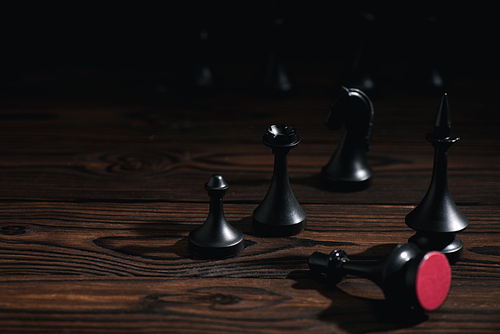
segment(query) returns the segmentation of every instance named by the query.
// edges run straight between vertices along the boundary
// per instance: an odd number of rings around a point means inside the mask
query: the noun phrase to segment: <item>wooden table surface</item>
[[[0,118],[0,328],[2,333],[127,333],[355,333],[378,332],[411,333],[491,333],[500,331],[500,167],[498,82],[467,76],[454,77],[449,95],[453,129],[462,139],[449,150],[449,185],[454,200],[471,223],[459,236],[464,242],[464,258],[452,266],[452,286],[447,301],[439,310],[422,315],[405,314],[385,300],[379,288],[365,279],[349,277],[335,287],[310,276],[306,260],[315,251],[328,252],[341,247],[355,260],[382,260],[395,245],[406,241],[414,232],[405,225],[404,218],[422,199],[430,182],[434,150],[424,137],[431,130],[441,97],[415,96],[386,83],[381,96],[373,100],[375,113],[372,148],[368,155],[374,171],[373,185],[365,191],[350,193],[329,192],[319,188],[319,173],[337,147],[342,131],[331,132],[323,125],[333,93],[332,84],[339,67],[325,65],[293,66],[297,87],[297,95],[289,99],[260,98],[250,94],[246,87],[254,72],[251,66],[243,70],[225,68],[226,87],[220,93],[196,99],[179,94],[169,80],[176,77],[137,71],[90,71],[38,72],[25,74],[22,83],[3,84]],[[251,215],[266,193],[272,176],[273,156],[260,140],[269,125],[279,123],[294,125],[303,142],[288,155],[290,182],[296,197],[308,214],[307,229],[292,237],[264,238],[252,232]],[[206,220],[209,199],[203,185],[216,172],[230,184],[223,203],[227,220],[245,233],[245,249],[235,257],[223,260],[201,260],[188,253],[187,234]]]

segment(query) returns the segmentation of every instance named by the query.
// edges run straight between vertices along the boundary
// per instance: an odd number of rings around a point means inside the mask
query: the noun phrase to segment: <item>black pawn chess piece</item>
[[[270,148],[275,156],[273,177],[268,191],[262,202],[255,210],[253,214],[253,224],[254,230],[260,234],[267,236],[287,236],[299,233],[306,227],[306,212],[299,204],[294,195],[289,182],[287,167],[287,155],[291,149],[299,145],[300,139],[296,131],[295,127],[282,124],[278,126],[274,125],[269,127],[266,133],[263,137],[263,143]]]
[[[360,90],[355,88],[347,88],[342,86],[339,96],[333,101],[330,107],[329,113],[325,121],[327,127],[331,130],[337,130],[341,128],[344,123],[346,124],[342,139],[336,151],[327,165],[323,167],[321,174],[321,184],[323,188],[336,191],[357,191],[365,189],[371,185],[373,172],[369,164],[366,152],[370,149],[374,112],[373,106],[370,100],[366,94]]]
[[[463,243],[455,234],[468,226],[469,221],[458,209],[449,191],[447,176],[448,150],[454,142],[458,141],[459,137],[451,131],[451,121],[447,97],[445,93],[442,98],[441,103],[436,119],[433,133],[428,133],[425,138],[435,147],[433,173],[429,189],[420,204],[406,216],[405,221],[408,226],[418,232],[408,240],[424,250],[437,250],[444,253],[452,264],[461,259],[463,252]]]
[[[313,253],[310,257],[308,263],[312,273],[325,273],[329,281],[334,284],[338,283],[345,275],[353,275],[369,279],[381,287],[388,301],[400,306],[414,307],[426,311],[432,311],[437,309],[445,302],[451,286],[451,269],[447,258],[440,252],[435,251],[427,252],[421,250],[418,246],[404,242],[396,247],[385,260],[378,262],[350,262],[344,250],[335,250],[329,255],[318,252]]]
[[[210,208],[208,217],[203,225],[191,231],[189,235],[189,250],[194,254],[202,258],[208,258],[217,259],[230,257],[236,255],[244,249],[244,237],[243,233],[229,224],[225,217],[223,209],[223,198],[228,187],[221,175],[216,174],[211,176],[210,180],[204,184],[210,198]]]

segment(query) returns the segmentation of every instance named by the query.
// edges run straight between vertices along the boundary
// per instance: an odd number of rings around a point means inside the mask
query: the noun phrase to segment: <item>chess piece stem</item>
[[[295,147],[300,143],[300,139],[294,127],[283,124],[278,126],[274,125],[269,127],[266,133],[263,137],[263,142],[266,146],[271,147],[274,155],[274,168],[273,177],[268,191],[263,201],[255,210],[253,216],[253,228],[260,234],[268,236],[285,236],[297,234],[305,228],[306,224],[306,213],[297,201],[294,195],[289,182],[287,167],[287,155],[290,149]]]

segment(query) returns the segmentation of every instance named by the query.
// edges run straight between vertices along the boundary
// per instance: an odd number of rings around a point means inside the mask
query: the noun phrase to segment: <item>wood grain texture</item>
[[[380,295],[377,287],[367,281],[359,279],[349,279],[334,287],[306,277],[299,277],[275,280],[263,279],[233,279],[229,278],[189,279],[116,278],[112,279],[61,277],[40,280],[38,276],[15,276],[1,281],[0,319],[4,329],[10,333],[39,332],[52,333],[66,331],[101,333],[112,332],[141,332],[152,333],[168,331],[176,332],[279,333],[357,333],[399,330],[409,333],[439,333],[446,331],[455,333],[490,332],[500,329],[497,313],[485,310],[500,307],[498,296],[488,292],[499,287],[487,281],[464,289],[462,285],[465,281],[460,279],[456,281],[444,306],[438,311],[428,315],[416,313],[404,313],[388,304]],[[475,291],[472,299],[468,290]]]
[[[382,259],[397,244],[405,241],[415,233],[404,224],[404,216],[411,210],[412,206],[372,205],[303,205],[309,217],[306,230],[298,235],[284,238],[263,238],[255,235],[251,227],[251,215],[257,205],[239,204],[225,204],[225,211],[228,221],[245,233],[246,247],[240,255],[231,259],[210,261],[197,259],[188,253],[187,238],[190,231],[204,222],[208,213],[208,204],[148,203],[60,203],[56,202],[16,203],[1,204],[0,245],[2,254],[0,270],[1,275],[56,275],[65,274],[99,276],[108,275],[117,276],[198,277],[285,278],[292,269],[307,270],[307,257],[315,251],[329,252],[335,248],[340,248],[360,259]],[[500,279],[500,267],[498,263],[500,235],[499,208],[473,206],[460,208],[471,221],[470,226],[459,235],[466,245],[463,261],[454,266],[457,276],[493,278]]]
[[[7,199],[42,199],[129,200],[203,201],[207,198],[201,185],[214,173],[222,173],[230,186],[228,200],[250,201],[256,203],[264,197],[272,177],[273,159],[270,149],[261,144],[261,138],[269,122],[259,121],[260,127],[247,132],[238,130],[236,124],[246,123],[247,119],[235,121],[221,120],[227,127],[214,130],[218,137],[199,137],[196,133],[197,128],[187,130],[187,136],[165,138],[154,134],[135,136],[124,129],[126,134],[109,134],[108,138],[95,133],[100,118],[96,116],[94,122],[82,124],[92,130],[92,134],[85,133],[84,128],[75,130],[75,135],[60,136],[54,135],[58,130],[45,127],[45,123],[32,126],[44,130],[45,136],[34,136],[28,127],[27,138],[15,138],[13,134],[3,132],[2,159],[0,163],[0,182],[6,186],[0,197]],[[373,186],[365,192],[349,194],[338,194],[321,190],[319,186],[319,173],[330,158],[338,143],[329,138],[329,132],[306,128],[308,123],[300,122],[302,143],[288,155],[290,179],[296,196],[300,202],[315,203],[331,202],[358,203],[394,203],[417,204],[426,192],[432,172],[433,147],[420,134],[408,140],[391,140],[374,137],[369,159],[375,173]],[[500,148],[492,143],[478,141],[464,145],[460,142],[450,149],[449,167],[450,189],[457,203],[498,203]],[[73,129],[77,119],[57,124],[57,128]],[[323,113],[309,123],[321,124],[324,117]],[[115,128],[109,124],[102,131]]]
[[[373,185],[365,191],[353,193],[328,192],[319,187],[319,173],[334,151],[343,131],[328,131],[323,123],[331,97],[331,77],[308,66],[295,68],[302,85],[299,95],[287,101],[252,97],[240,84],[217,95],[192,100],[178,94],[172,87],[129,87],[111,99],[73,98],[8,97],[0,106],[0,333],[326,333],[495,333],[500,331],[500,155],[496,85],[484,85],[471,91],[474,82],[465,77],[455,82],[450,99],[453,129],[462,139],[449,150],[449,180],[452,197],[471,224],[458,234],[465,246],[463,259],[452,267],[452,287],[446,303],[438,311],[425,314],[406,312],[386,301],[380,289],[367,280],[349,277],[335,287],[309,274],[307,259],[315,251],[328,252],[342,247],[353,260],[376,261],[384,258],[396,244],[406,241],[414,232],[405,225],[404,218],[425,196],[432,172],[433,147],[425,140],[425,133],[431,131],[440,98],[411,96],[395,89],[387,89],[385,97],[374,101],[375,123],[369,159],[374,171]],[[295,195],[308,214],[307,229],[296,236],[279,238],[262,238],[251,230],[252,213],[267,192],[273,171],[273,155],[260,141],[268,125],[284,122],[296,126],[303,142],[288,157],[290,181]],[[220,173],[230,185],[223,202],[227,220],[245,233],[245,248],[237,257],[223,260],[201,260],[188,253],[188,233],[206,220],[209,199],[203,185],[213,173]],[[231,67],[228,72],[237,80],[248,74],[232,73]]]

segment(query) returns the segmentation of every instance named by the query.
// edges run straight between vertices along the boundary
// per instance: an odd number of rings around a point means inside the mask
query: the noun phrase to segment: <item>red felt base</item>
[[[445,255],[440,252],[433,251],[426,254],[424,258],[421,262],[417,271],[415,286],[417,299],[423,309],[427,311],[433,311],[440,307],[445,301],[449,292],[451,284],[451,269],[448,261]]]

